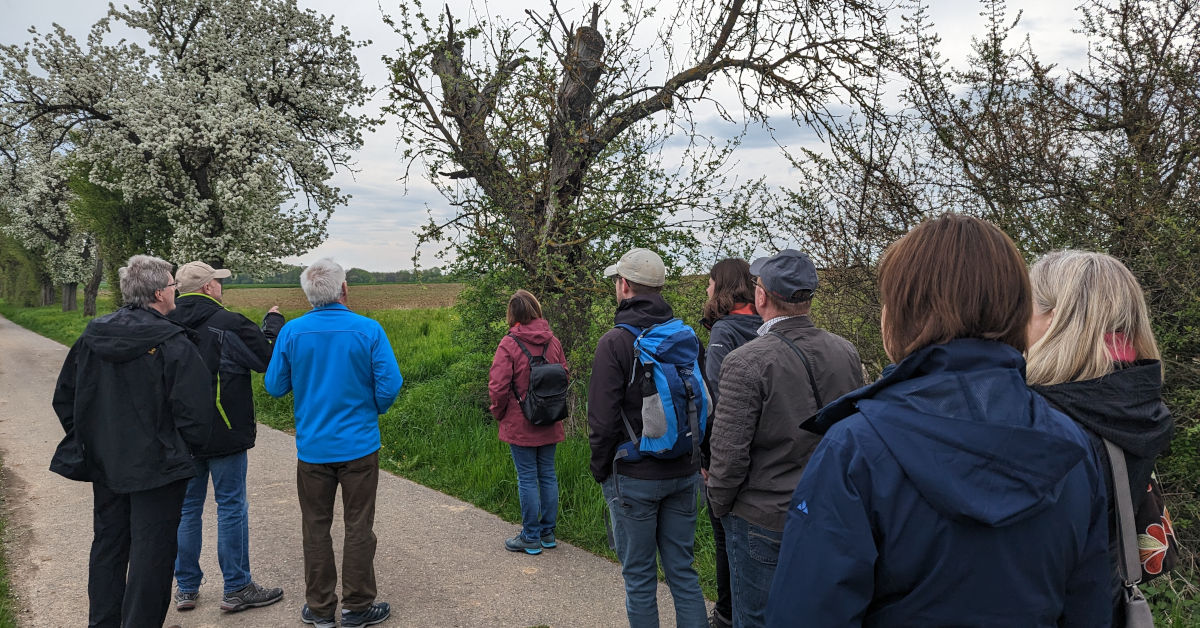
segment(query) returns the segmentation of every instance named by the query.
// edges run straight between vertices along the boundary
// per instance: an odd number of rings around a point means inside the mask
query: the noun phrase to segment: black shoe
[[[283,591],[279,588],[266,589],[251,581],[248,585],[237,591],[225,594],[220,606],[221,610],[227,612],[236,612],[252,608],[267,606],[275,603],[282,599]]]
[[[198,592],[186,592],[177,589],[177,590],[174,596],[174,601],[176,605],[176,610],[181,611],[192,610],[197,606]]]
[[[318,616],[313,613],[307,604],[302,607],[301,619],[304,623],[311,624],[317,628],[337,628],[337,623],[334,617],[323,618]]]
[[[540,540],[530,541],[525,540],[522,534],[518,533],[516,536],[505,541],[505,548],[510,551],[515,552],[524,552],[531,555],[541,554],[543,546]]]
[[[715,607],[710,614],[709,619],[709,624],[710,628],[732,628],[732,620],[725,618]]]
[[[390,607],[388,603],[384,602],[372,603],[369,607],[360,611],[351,611],[343,609],[341,613],[341,624],[343,628],[350,628],[373,625],[383,622],[390,617]]]

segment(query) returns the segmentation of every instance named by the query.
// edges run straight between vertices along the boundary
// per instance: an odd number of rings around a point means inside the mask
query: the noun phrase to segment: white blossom
[[[370,119],[349,112],[363,104],[370,89],[363,85],[354,51],[357,46],[345,28],[335,28],[331,18],[297,7],[295,0],[141,0],[136,8],[110,8],[108,16],[94,25],[83,47],[59,26],[22,46],[0,46],[0,151],[13,161],[22,142],[37,141],[71,157],[77,163],[93,164],[92,182],[120,192],[124,198],[153,200],[165,210],[173,231],[170,255],[176,261],[207,259],[244,272],[266,272],[278,257],[300,254],[324,241],[328,216],[348,198],[328,183],[334,168],[347,167]],[[147,49],[125,41],[109,43],[112,19],[147,33]],[[52,167],[53,159],[34,167]]]

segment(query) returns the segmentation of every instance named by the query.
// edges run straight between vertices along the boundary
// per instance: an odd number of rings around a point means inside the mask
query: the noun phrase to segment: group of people
[[[1162,367],[1142,290],[1129,269],[1107,254],[1068,250],[1050,253],[1028,268],[1011,240],[994,224],[950,213],[919,225],[888,248],[879,267],[882,341],[892,364],[867,386],[854,344],[814,325],[808,315],[819,284],[816,267],[804,253],[790,249],[752,263],[728,258],[711,268],[702,322],[709,330],[708,350],[697,360],[713,403],[698,453],[623,458],[631,437],[643,433],[644,381],[653,366],[638,356],[642,331],[674,320],[676,314],[662,296],[666,267],[655,252],[634,248],[604,272],[616,289],[615,326],[599,339],[586,398],[592,472],[609,506],[610,543],[621,562],[630,627],[658,626],[657,573],[661,565],[680,627],[831,626],[1124,626],[1128,572],[1144,565],[1122,565],[1114,489],[1127,489],[1136,510],[1146,498],[1155,460],[1169,445],[1175,425],[1161,398]],[[567,363],[534,295],[519,290],[508,303],[509,332],[495,352],[489,390],[500,439],[510,444],[518,480],[523,528],[504,547],[533,555],[554,546],[558,500],[553,446],[564,439],[562,424],[532,425],[517,407],[529,390],[530,351],[520,349],[518,338],[548,360]],[[716,550],[718,600],[709,614],[693,564],[696,523],[701,492],[708,506]],[[1115,486],[1106,442],[1124,454],[1129,487]]]
[[[608,504],[610,541],[621,563],[630,627],[658,626],[657,575],[661,564],[681,627],[912,625],[1124,626],[1114,485],[1105,442],[1124,450],[1134,500],[1144,499],[1156,457],[1169,445],[1174,423],[1160,399],[1162,370],[1142,291],[1129,270],[1108,255],[1076,251],[1053,252],[1028,268],[1010,239],[994,225],[949,213],[921,224],[888,248],[879,267],[882,341],[892,365],[869,385],[854,344],[814,325],[808,313],[819,288],[818,270],[804,253],[790,249],[756,261],[722,260],[710,272],[702,323],[710,329],[707,351],[687,352],[695,332],[680,323],[664,297],[665,264],[652,250],[632,249],[604,271],[615,291],[614,327],[597,341],[587,396],[591,473]],[[223,307],[221,282],[230,272],[195,261],[177,269],[155,257],[134,256],[120,272],[121,310],[93,320],[67,355],[52,401],[66,433],[50,466],[59,475],[93,484],[95,530],[88,576],[89,626],[159,626],[170,608],[172,575],[179,611],[200,604],[200,521],[210,476],[218,509],[218,556],[224,583],[220,609],[232,612],[276,603],[284,593],[252,580],[248,553],[247,452],[256,439],[249,371],[265,372],[265,390],[274,397],[293,393],[306,592],[300,620],[322,628],[374,625],[391,616],[388,603],[376,601],[374,520],[380,441],[378,418],[393,404],[403,381],[391,346],[379,323],[349,311],[345,271],[329,258],[304,269],[300,285],[314,309],[287,324],[273,307],[260,326]],[[505,549],[533,555],[557,546],[558,491],[554,447],[566,437],[562,422],[531,421],[524,401],[535,394],[532,367],[568,362],[534,295],[520,289],[507,302],[507,325],[489,373],[490,408],[515,464],[522,525]],[[693,563],[700,496],[706,501],[717,551],[718,600],[709,614]],[[343,492],[345,536],[340,606],[330,530],[338,486]],[[646,352],[653,330],[671,326],[675,358]],[[648,448],[665,431],[676,444]]]
[[[297,453],[297,491],[302,518],[305,594],[300,620],[323,628],[369,626],[389,618],[389,604],[376,601],[374,520],[380,441],[378,419],[395,401],[403,381],[388,338],[379,323],[348,310],[345,271],[330,259],[319,259],[303,271],[300,284],[313,310],[286,324],[277,307],[270,308],[261,326],[222,306],[222,281],[231,273],[196,260],[174,271],[169,261],[138,254],[119,270],[123,308],[91,321],[69,352],[54,390],[53,405],[66,433],[51,462],[51,470],[68,478],[92,483],[94,535],[88,569],[89,627],[141,628],[162,625],[172,602],[171,579],[178,581],[173,600],[178,611],[194,610],[200,602],[202,517],[210,476],[217,509],[217,557],[224,581],[219,609],[232,613],[276,603],[283,598],[283,589],[262,587],[252,579],[249,561],[249,515],[246,491],[247,451],[255,444],[256,428],[250,371],[265,372],[265,389],[276,398],[293,392]],[[338,486],[342,491],[345,536],[342,561],[341,611],[338,617],[337,570],[330,532]]]

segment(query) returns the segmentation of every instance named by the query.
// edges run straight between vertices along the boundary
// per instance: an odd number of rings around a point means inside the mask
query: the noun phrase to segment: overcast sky
[[[418,228],[427,220],[428,210],[440,215],[448,211],[442,198],[425,182],[415,175],[406,186],[400,180],[403,174],[396,123],[392,120],[365,137],[365,145],[357,157],[359,173],[339,172],[333,182],[352,196],[347,206],[338,208],[328,224],[328,241],[306,255],[284,261],[303,264],[323,256],[332,256],[344,266],[383,271],[411,268]],[[107,3],[97,0],[0,0],[0,42],[13,45],[30,39],[26,29],[32,25],[45,32],[55,22],[82,41],[89,27],[107,12]],[[356,40],[372,40],[372,44],[359,50],[359,60],[367,83],[379,88],[387,83],[388,73],[380,57],[394,51],[398,38],[380,19],[380,8],[374,0],[300,0],[301,6],[335,16],[335,21],[348,27]],[[1083,41],[1071,30],[1077,25],[1072,3],[1043,0],[1009,0],[1010,17],[1023,10],[1021,32],[1030,34],[1034,49],[1046,61],[1069,61],[1083,54]],[[982,33],[984,23],[978,3],[970,0],[931,0],[931,15],[943,40],[943,54],[957,64],[966,59],[972,36]],[[789,172],[778,157],[778,149],[769,142],[749,142],[737,153],[737,170],[748,175],[766,173],[774,181],[787,181]],[[488,4],[490,12],[516,19],[526,7],[550,6],[546,0],[496,0]],[[809,134],[800,129],[779,128],[791,123],[780,119],[775,125],[782,135],[799,143]],[[466,16],[467,0],[453,0],[449,3],[457,16]],[[421,266],[439,265],[428,246],[422,255]],[[372,113],[377,113],[384,100],[380,92],[371,103]],[[382,1],[383,10],[395,14],[396,1]],[[563,9],[585,3],[559,0]]]

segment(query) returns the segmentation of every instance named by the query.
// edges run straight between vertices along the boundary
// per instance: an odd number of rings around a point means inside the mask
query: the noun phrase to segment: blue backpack
[[[689,453],[698,460],[700,442],[705,431],[711,408],[711,399],[702,377],[698,361],[700,346],[696,333],[680,320],[674,318],[643,330],[628,324],[617,325],[633,334],[634,364],[631,370],[630,386],[639,385],[642,396],[642,433],[639,437],[622,411],[622,418],[631,440],[618,446],[615,460],[636,461],[645,455],[663,459],[677,458]],[[638,361],[642,366],[641,382],[635,382]]]

